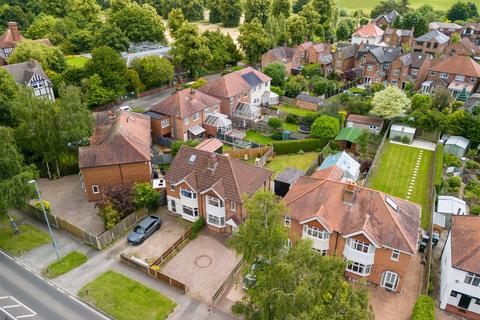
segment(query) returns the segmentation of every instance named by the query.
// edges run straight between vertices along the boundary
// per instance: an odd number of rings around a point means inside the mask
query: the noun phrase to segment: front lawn
[[[293,167],[301,170],[306,171],[312,163],[315,158],[318,157],[318,152],[306,152],[302,154],[296,154],[276,155],[268,164],[267,162],[266,168],[274,171],[273,177],[275,178],[277,175],[279,173],[288,167]]]
[[[5,250],[12,254],[12,255],[19,256],[35,248],[50,242],[50,236],[46,233],[30,225],[23,224],[18,226],[20,233],[16,235],[10,225],[4,225],[0,224],[0,248]]]
[[[298,124],[283,122],[283,124],[282,126],[284,130],[287,130],[293,132],[298,132],[299,125]]]
[[[174,310],[176,303],[158,292],[150,288],[119,273],[112,271],[107,271],[81,289],[78,294],[83,299],[99,308],[118,320],[135,320],[139,319],[146,320],[157,320],[166,319],[170,313]]]
[[[64,58],[68,66],[76,67],[79,68],[83,68],[85,65],[90,59],[87,58],[82,56],[69,56]]]
[[[376,189],[400,198],[408,200],[422,205],[422,209],[421,224],[422,228],[427,229],[430,223],[431,207],[430,195],[432,186],[431,167],[433,164],[433,152],[431,151],[387,142],[370,178],[368,184],[369,188]],[[412,179],[417,160],[421,151],[423,151],[423,155],[417,173],[416,178]],[[410,198],[408,199],[408,189],[411,182],[414,182],[413,187],[410,193]]]
[[[313,111],[301,108],[291,105],[279,105],[278,107],[282,112],[291,114],[304,117],[305,116],[310,115],[314,115],[315,113]]]
[[[253,142],[264,145],[270,144],[274,141],[278,141],[274,139],[264,135],[254,130],[248,129],[246,135],[243,139],[243,140]]]
[[[81,265],[87,261],[88,257],[82,253],[75,251],[73,251],[68,254],[64,256],[59,260],[49,265],[44,273],[47,278],[54,278],[66,273],[75,268]]]

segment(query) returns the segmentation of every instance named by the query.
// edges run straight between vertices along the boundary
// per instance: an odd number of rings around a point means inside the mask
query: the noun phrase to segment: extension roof
[[[114,117],[108,117],[103,123],[96,126],[94,131],[94,135],[90,138],[90,145],[86,147],[79,147],[79,167],[83,168],[103,166],[150,161],[151,155],[150,118],[142,114],[118,110],[114,113]]]
[[[460,216],[456,215],[452,216],[451,227],[451,243],[452,267],[469,272],[480,274],[480,234],[478,231],[480,228],[480,216],[466,215]]]
[[[290,210],[291,217],[300,222],[308,219],[317,218],[331,232],[338,232],[344,236],[360,232],[364,233],[379,246],[400,250],[411,255],[415,255],[420,226],[421,206],[386,194],[382,192],[330,179],[321,179],[303,176],[290,189],[284,199],[286,205]],[[349,203],[344,202],[343,195],[347,187],[352,188],[354,192],[353,202]]]
[[[197,149],[186,146],[182,146],[174,158],[166,175],[166,179],[174,184],[184,181],[189,184],[192,189],[200,193],[211,189],[224,199],[228,199],[238,202],[243,202],[242,197],[245,193],[249,196],[262,187],[269,179],[272,174],[272,171],[253,165],[231,157]],[[208,164],[213,162],[216,164],[213,167]]]

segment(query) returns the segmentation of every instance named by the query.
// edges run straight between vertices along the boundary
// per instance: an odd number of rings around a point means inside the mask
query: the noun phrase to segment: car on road
[[[160,229],[162,223],[160,217],[155,215],[150,215],[141,220],[128,235],[127,240],[130,245],[140,245],[150,236],[156,231]]]
[[[130,106],[126,105],[124,106],[120,106],[119,109],[123,111],[131,112],[132,110],[132,108]]]

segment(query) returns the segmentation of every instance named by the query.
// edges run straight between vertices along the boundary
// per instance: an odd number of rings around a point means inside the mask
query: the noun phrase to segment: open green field
[[[15,234],[13,230],[9,224],[0,224],[0,248],[5,250],[12,254],[12,255],[19,256],[39,246],[46,244],[50,242],[50,236],[42,231],[30,225],[23,224],[18,226],[19,234]]]
[[[352,11],[359,9],[363,10],[368,15],[372,9],[381,1],[379,0],[365,0],[361,1],[355,0],[339,0],[339,6],[344,7]],[[417,8],[421,6],[426,3],[431,4],[435,9],[442,10],[448,10],[455,1],[456,0],[434,0],[430,1],[414,0],[409,0],[409,6],[413,8]]]
[[[86,63],[89,59],[85,57],[81,56],[68,56],[64,58],[68,66],[83,68]]]
[[[301,170],[306,171],[316,157],[318,157],[318,152],[306,152],[302,154],[296,154],[278,155],[274,156],[273,160],[266,164],[266,168],[270,170],[274,171],[273,177],[275,178],[277,174],[284,170],[285,168],[289,167],[293,167]]]
[[[408,188],[412,179],[417,160],[421,151],[424,151],[413,186],[409,200],[422,205],[421,227],[425,229],[429,226],[431,212],[430,211],[431,207],[430,195],[432,179],[430,169],[433,164],[433,152],[417,148],[387,142],[370,178],[368,184],[369,188],[376,189],[403,199],[407,199],[408,193]]]
[[[119,273],[112,271],[107,271],[91,282],[79,291],[79,296],[107,313],[117,320],[159,320],[166,319],[170,313],[174,310],[176,303],[158,292],[143,285]]]
[[[73,251],[68,254],[62,257],[60,260],[53,263],[48,266],[44,273],[47,278],[54,278],[66,273],[75,268],[81,265],[87,261],[88,257],[84,254],[76,251]]]

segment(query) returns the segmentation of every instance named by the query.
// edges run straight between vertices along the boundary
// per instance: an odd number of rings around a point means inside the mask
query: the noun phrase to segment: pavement
[[[0,284],[0,316],[9,316],[4,319],[30,319],[34,320],[71,319],[85,320],[110,319],[110,318],[90,307],[77,299],[72,295],[45,279],[37,273],[33,272],[27,267],[23,265],[10,256],[0,251]]]
[[[113,244],[101,251],[95,249],[83,243],[77,238],[61,230],[54,229],[54,234],[62,256],[73,250],[85,253],[90,258],[87,262],[65,274],[51,280],[52,284],[61,288],[66,291],[76,294],[80,289],[106,271],[111,270],[121,273],[157,291],[176,302],[177,306],[172,314],[167,318],[171,320],[233,320],[238,318],[226,312],[219,310],[188,296],[182,291],[165,283],[150,277],[120,262],[119,254],[129,248],[125,235],[116,240]],[[39,273],[57,258],[51,244],[46,244],[18,258],[22,264],[26,265],[33,273]],[[20,212],[15,212],[15,216],[24,223],[31,224],[43,231],[48,232],[47,226]],[[44,318],[49,320],[54,319],[85,319],[80,317],[60,317],[56,316]],[[2,292],[4,285],[0,276],[0,296],[13,294]],[[41,293],[34,291],[36,296],[43,298]],[[3,267],[0,263],[0,269],[3,273]],[[98,319],[93,316],[86,319]],[[22,302],[30,301],[22,298]],[[220,308],[224,311],[229,309]],[[36,318],[29,319],[38,320]]]

